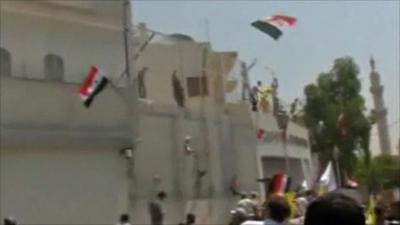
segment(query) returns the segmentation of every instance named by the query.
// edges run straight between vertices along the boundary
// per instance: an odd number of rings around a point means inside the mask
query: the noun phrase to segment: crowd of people
[[[257,192],[245,193],[241,193],[235,209],[231,211],[231,217],[229,225],[400,225],[400,200],[394,200],[388,206],[378,202],[373,208],[364,206],[360,204],[355,200],[347,195],[339,192],[332,192],[319,196],[312,190],[300,192],[293,199],[282,193],[276,193],[270,194],[266,200],[262,200],[260,196]],[[162,191],[157,194],[155,199],[150,201],[148,205],[148,209],[151,225],[164,225],[165,209],[163,203],[168,194]],[[177,225],[196,225],[196,215],[192,213],[188,213],[183,221]],[[116,225],[131,225],[129,214],[121,214],[119,221]],[[10,217],[4,219],[4,225],[17,225],[16,220]]]
[[[393,201],[388,207],[381,204],[372,207],[372,212],[370,207],[365,207],[348,195],[338,192],[332,192],[318,197],[314,191],[307,191],[298,194],[294,199],[289,198],[283,194],[271,194],[265,202],[261,201],[258,195],[252,194],[250,195],[242,194],[235,210],[231,210],[232,216],[230,225],[329,225],[400,225],[400,201]]]

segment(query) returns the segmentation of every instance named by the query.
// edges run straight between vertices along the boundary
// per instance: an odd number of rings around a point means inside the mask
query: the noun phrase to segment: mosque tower
[[[373,97],[374,104],[374,108],[372,111],[377,123],[381,153],[382,154],[391,154],[391,149],[390,138],[388,130],[387,115],[387,110],[384,105],[383,92],[384,89],[380,81],[380,77],[379,73],[375,71],[375,61],[371,56],[370,63],[371,67],[370,80],[371,84],[370,91]]]

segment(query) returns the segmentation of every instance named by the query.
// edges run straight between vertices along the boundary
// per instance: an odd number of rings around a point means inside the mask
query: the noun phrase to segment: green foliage
[[[305,87],[304,91],[306,98],[306,103],[304,107],[304,121],[310,132],[311,145],[312,151],[318,153],[322,164],[332,159],[333,155],[333,150],[336,145],[340,149],[339,160],[341,167],[349,175],[354,171],[357,160],[357,153],[361,153],[368,164],[370,158],[369,143],[370,132],[372,121],[365,114],[366,109],[364,98],[360,95],[361,87],[361,83],[358,77],[359,72],[359,68],[351,57],[343,57],[335,60],[333,67],[329,72],[324,72],[319,75],[316,84],[310,84]],[[345,115],[344,125],[339,124],[338,119],[341,114]],[[342,127],[346,128],[347,134],[342,136],[341,132]],[[322,121],[323,127],[319,125]]]
[[[400,187],[400,156],[380,155],[381,156],[374,157],[368,165],[364,160],[359,160],[357,164],[356,175],[358,178],[360,183],[367,186],[370,191],[374,193],[377,193],[385,189],[388,189],[396,187]]]

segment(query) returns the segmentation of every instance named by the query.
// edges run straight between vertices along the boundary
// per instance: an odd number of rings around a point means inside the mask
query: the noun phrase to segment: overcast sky
[[[397,148],[399,140],[400,99],[399,95],[400,83],[400,49],[399,45],[400,26],[399,17],[400,5],[399,1],[334,1],[327,2],[315,1],[143,1],[133,1],[134,15],[136,21],[144,22],[152,29],[167,33],[183,33],[191,36],[198,41],[208,41],[206,25],[206,19],[209,25],[209,35],[213,49],[223,51],[238,51],[241,59],[249,63],[253,58],[258,58],[258,63],[250,73],[252,81],[261,80],[269,83],[270,79],[264,67],[269,66],[274,70],[280,81],[280,94],[287,102],[291,102],[294,98],[303,96],[303,87],[307,84],[314,81],[319,73],[331,68],[334,59],[343,56],[352,56],[360,67],[361,77],[367,77],[363,81],[363,94],[366,98],[368,107],[372,107],[372,99],[368,89],[370,84],[368,76],[370,71],[369,58],[372,54],[376,60],[376,66],[381,75],[382,82],[385,87],[384,96],[389,112],[388,117],[393,148]],[[251,21],[268,16],[281,12],[298,18],[298,24],[294,27],[287,30],[279,41],[274,40],[250,26]],[[379,149],[376,132],[374,129],[371,148],[375,153]]]

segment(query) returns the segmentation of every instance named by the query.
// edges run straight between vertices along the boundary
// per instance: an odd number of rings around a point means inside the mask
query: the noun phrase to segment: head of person
[[[271,219],[277,222],[281,223],[287,219],[289,218],[291,211],[290,213],[290,208],[289,204],[287,200],[284,196],[278,195],[272,195],[265,204],[266,216]]]
[[[396,220],[400,220],[400,201],[397,201],[390,203],[390,215],[392,218],[392,219]]]
[[[306,213],[304,225],[365,225],[366,221],[362,207],[352,198],[346,195],[339,193],[328,193],[328,194],[319,198],[312,202],[308,208]]]
[[[244,199],[248,197],[247,193],[245,192],[241,192],[240,195],[240,199]]]
[[[195,215],[191,213],[188,213],[186,216],[186,220],[187,224],[194,224],[195,222]]]
[[[120,222],[123,223],[129,223],[130,219],[130,216],[128,214],[124,213],[125,214],[121,214],[120,217]]]
[[[251,192],[250,197],[253,201],[254,200],[258,199],[258,195],[259,196],[257,192]]]
[[[385,210],[383,206],[379,205],[374,208],[374,212],[376,216],[376,221],[379,222],[383,221],[385,218]]]
[[[17,225],[16,221],[12,218],[10,217],[6,218],[4,220],[4,225]]]
[[[160,191],[157,195],[157,198],[161,201],[165,200],[167,196],[167,195],[164,191]]]
[[[262,82],[261,81],[257,81],[257,86],[262,86]]]

